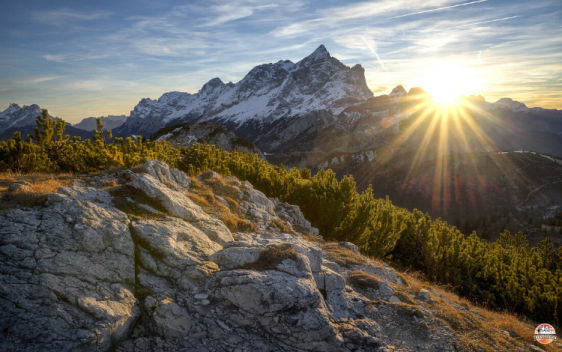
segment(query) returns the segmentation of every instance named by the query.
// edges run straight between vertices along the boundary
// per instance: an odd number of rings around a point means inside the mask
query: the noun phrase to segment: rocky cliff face
[[[390,267],[361,256],[351,243],[325,243],[297,207],[267,197],[249,184],[211,172],[192,179],[160,162],[150,161],[138,169],[79,178],[73,184],[48,195],[44,203],[33,206],[14,206],[0,209],[0,335],[0,350],[37,351],[321,351],[448,351],[471,350],[463,345],[463,333],[451,329],[441,314],[444,306],[466,319],[482,319],[454,300],[431,288],[420,289]],[[520,348],[525,344],[492,326],[488,334],[501,336],[483,344],[505,343],[505,350]],[[20,192],[26,188],[20,185],[6,192]]]

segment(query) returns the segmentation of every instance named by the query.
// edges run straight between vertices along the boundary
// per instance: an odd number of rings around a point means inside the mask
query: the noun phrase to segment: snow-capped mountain
[[[23,106],[21,107],[17,104],[11,103],[8,108],[0,113],[0,133],[5,131],[23,127],[28,126],[35,126],[35,121],[37,117],[41,115],[42,111],[40,107],[35,104]]]
[[[525,104],[518,101],[516,101],[510,98],[502,98],[493,104],[495,108],[498,108],[512,111],[513,112],[525,112],[529,111],[529,109]]]
[[[334,116],[340,113],[351,104],[358,103],[371,97],[372,93],[367,87],[364,75],[364,69],[359,65],[350,68],[331,56],[322,44],[310,55],[298,62],[284,61],[256,66],[240,82],[224,84],[219,78],[215,78],[206,83],[197,94],[177,92],[166,93],[157,100],[145,98],[134,108],[126,122],[114,131],[118,135],[140,134],[150,136],[163,127],[184,122],[218,121],[236,130],[244,130],[256,124],[269,125],[281,119],[303,116],[318,111],[325,111]]]
[[[102,116],[101,119],[105,129],[112,130],[122,125],[126,121],[127,117],[126,115],[110,115],[108,116]],[[73,125],[73,127],[83,130],[89,131],[93,131],[97,126],[97,117],[88,117],[83,119],[78,123]]]
[[[19,106],[18,104],[12,103],[9,107],[0,113],[0,140],[10,139],[16,131],[19,131],[23,137],[34,134],[34,129],[36,125],[36,118],[42,114],[42,108],[36,104],[25,106]],[[65,129],[65,134],[73,136],[79,136],[83,138],[88,138],[92,135],[91,131],[87,132],[83,130],[75,128],[67,123]],[[59,118],[49,115],[53,119],[57,119]]]

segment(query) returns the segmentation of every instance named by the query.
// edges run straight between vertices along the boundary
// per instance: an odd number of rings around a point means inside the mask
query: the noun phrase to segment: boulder
[[[172,189],[167,186],[154,177],[148,174],[142,174],[134,176],[129,185],[143,192],[148,196],[160,202],[169,214],[183,219],[193,223],[210,237],[214,241],[218,243],[223,243],[234,240],[230,230],[219,220],[206,213],[202,208],[181,192]]]
[[[181,171],[174,168],[170,169],[166,163],[156,160],[148,160],[141,166],[140,170],[147,173],[161,182],[169,185],[177,189],[185,188],[189,188],[191,181],[187,175]]]
[[[13,209],[0,213],[0,298],[0,308],[3,312],[0,321],[0,331],[4,331],[0,340],[0,350],[13,350],[14,346],[27,351],[66,351],[87,350],[106,351],[128,336],[140,313],[137,301],[134,295],[135,287],[134,245],[127,226],[128,220],[124,213],[112,207],[109,195],[94,189],[76,186],[50,196],[47,208]]]
[[[433,300],[429,291],[425,289],[421,288],[417,294],[417,298],[422,301],[427,302],[433,302]]]
[[[150,296],[144,300],[144,305],[153,330],[160,336],[164,338],[180,338],[187,336],[192,326],[192,321],[193,319],[186,310],[186,309],[177,304],[170,298],[166,298],[159,301]]]

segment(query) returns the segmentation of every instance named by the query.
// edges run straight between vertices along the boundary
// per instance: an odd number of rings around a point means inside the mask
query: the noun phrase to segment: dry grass
[[[495,351],[499,350],[506,351],[528,350],[527,345],[533,344],[548,352],[561,350],[554,343],[547,345],[540,345],[534,341],[534,332],[535,324],[530,322],[523,318],[507,312],[498,312],[487,309],[459,296],[452,292],[450,287],[436,285],[428,283],[422,274],[417,272],[399,274],[406,285],[391,284],[395,290],[395,294],[402,302],[392,304],[396,306],[402,305],[410,307],[419,307],[420,303],[416,300],[412,300],[411,297],[416,297],[421,288],[429,289],[436,304],[424,305],[424,309],[432,311],[435,317],[451,328],[456,337],[460,342],[456,348],[469,351]],[[359,279],[363,280],[364,275],[360,274]]]
[[[282,244],[278,245],[272,245],[268,247],[262,252],[256,262],[247,264],[242,268],[260,271],[269,270],[275,270],[280,263],[285,259],[290,259],[297,262],[297,256],[298,252],[294,248],[288,244]]]
[[[350,267],[352,265],[360,265],[368,263],[365,258],[358,254],[354,251],[335,242],[325,243],[323,246],[323,250],[330,260],[339,264],[346,267]]]
[[[516,350],[517,343],[513,339],[497,330],[497,327],[489,325],[490,323],[480,318],[468,310],[464,311],[448,304],[440,304],[437,309],[437,317],[441,320],[453,330],[460,343],[458,347],[473,351],[497,351],[491,344],[509,350]],[[531,343],[533,341],[532,338],[527,342]]]
[[[401,279],[406,283],[406,291],[411,294],[417,295],[420,290],[425,286],[430,285],[426,280],[425,282],[423,275],[417,271],[412,273],[400,275]]]
[[[554,344],[546,345],[540,345],[534,341],[534,332],[535,324],[528,322],[526,319],[507,312],[499,312],[486,309],[458,296],[447,287],[442,287],[424,282],[421,274],[414,273],[404,275],[409,285],[405,287],[395,286],[396,294],[407,292],[415,296],[421,288],[429,288],[436,303],[427,307],[434,312],[435,316],[449,326],[460,341],[460,348],[471,351],[496,351],[493,345],[507,351],[518,350],[523,345],[533,344],[548,352],[560,350]]]
[[[4,209],[20,207],[24,207],[43,206],[47,199],[47,195],[55,192],[61,187],[69,185],[75,178],[73,174],[44,174],[40,173],[22,174],[10,172],[0,173],[0,209]],[[8,187],[15,182],[26,182],[29,184],[19,190],[8,192]]]
[[[118,185],[118,183],[114,180],[107,180],[103,182],[103,186],[109,188],[117,187]]]
[[[384,281],[375,275],[367,273],[363,271],[353,271],[349,278],[349,281],[352,286],[359,289],[379,289],[379,282]]]
[[[219,195],[223,197],[228,197],[232,199],[238,199],[240,196],[240,190],[235,186],[230,183],[226,178],[219,174],[218,173],[216,177],[206,178],[204,180],[205,185],[211,189],[213,193]]]
[[[239,204],[242,195],[237,180],[231,177],[225,177],[219,174],[204,173],[198,177],[191,177],[191,181],[190,192],[186,195],[206,211],[215,215],[220,218],[231,231],[238,232],[252,232],[258,228],[252,221],[248,221],[247,215],[242,212]],[[283,233],[287,233],[299,236],[311,242],[319,242],[318,238],[312,234],[297,232],[290,226],[282,220],[274,220],[269,224]]]
[[[229,229],[234,232],[251,232],[257,229],[255,224],[246,220],[240,211],[240,207],[234,197],[238,197],[239,195],[235,187],[229,184],[220,174],[218,177],[207,179],[203,182],[194,177],[191,178],[192,182],[190,188],[190,192],[186,195],[207,212],[215,215],[224,222]],[[226,202],[217,200],[217,195],[223,198]]]

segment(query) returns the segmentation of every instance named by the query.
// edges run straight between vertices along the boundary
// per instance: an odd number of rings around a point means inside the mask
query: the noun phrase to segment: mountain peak
[[[402,96],[407,94],[407,93],[405,89],[402,85],[399,85],[392,89],[390,96]]]
[[[505,109],[510,110],[514,112],[520,112],[529,110],[527,106],[523,103],[514,100],[510,98],[502,98],[500,99],[494,103],[495,105]]]
[[[420,87],[412,87],[408,92],[408,96],[426,95],[428,93]]]
[[[322,43],[315,51],[308,56],[303,59],[302,61],[314,61],[323,60],[327,59],[331,57],[325,46]]]
[[[225,85],[220,78],[216,77],[204,84],[200,91],[200,93],[206,94],[210,94],[210,93],[215,91],[217,88],[222,87]]]

